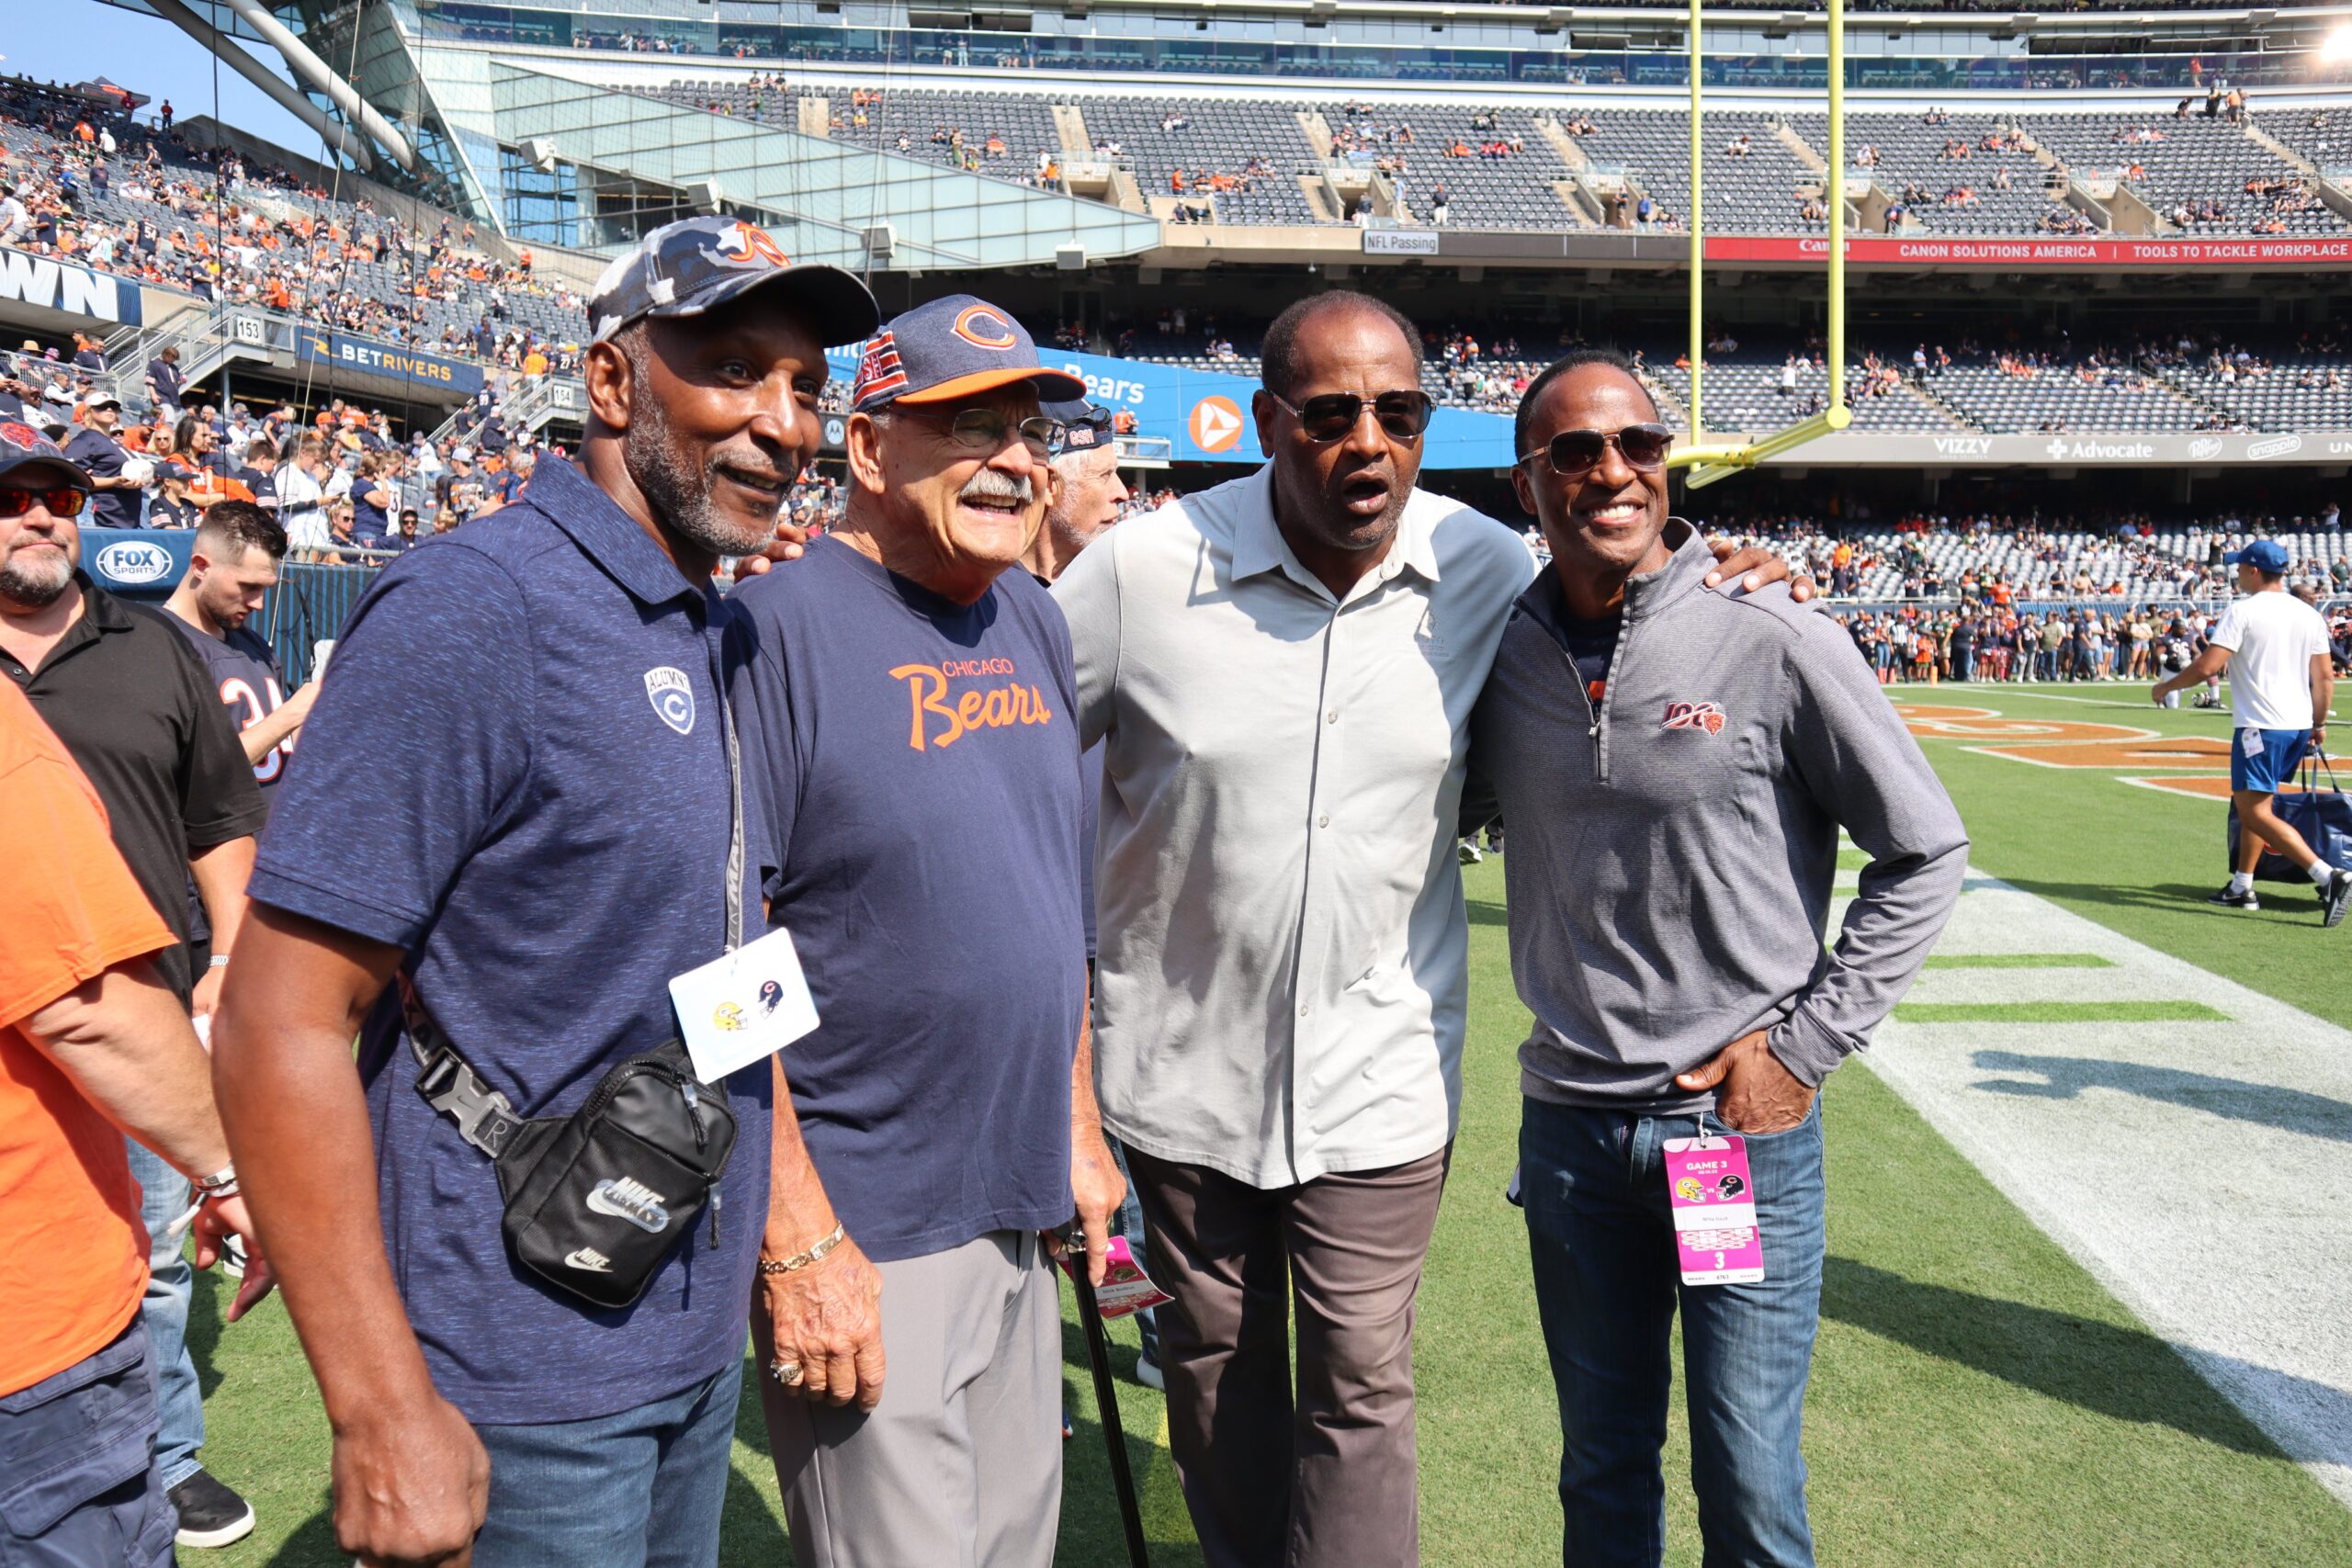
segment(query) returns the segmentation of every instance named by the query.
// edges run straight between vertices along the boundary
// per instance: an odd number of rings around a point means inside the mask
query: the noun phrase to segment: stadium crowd
[[[331,398],[308,420],[290,403],[254,410],[185,397],[165,373],[149,383],[150,405],[135,412],[81,375],[57,352],[28,339],[15,355],[0,355],[0,417],[36,428],[62,445],[97,481],[90,518],[96,525],[122,528],[188,527],[214,502],[232,499],[257,503],[281,521],[301,562],[387,558],[509,502],[520,492],[543,448],[532,432],[509,429],[492,388],[439,437],[421,428],[401,434],[388,412]]]
[[[529,249],[503,263],[480,249],[474,226],[445,213],[432,229],[413,228],[365,197],[344,199],[278,167],[251,163],[235,150],[194,145],[181,130],[147,123],[77,91],[17,79],[0,88],[0,243],[210,300],[265,307],[326,326],[530,375],[576,373],[586,333],[582,297],[562,281],[536,276]]]
[[[1836,615],[1883,685],[1976,682],[2023,683],[2158,680],[2188,670],[2219,616],[2204,609],[2134,606],[2117,612],[2081,607],[2022,613],[1996,605],[1970,605],[1956,611],[1905,606],[1892,610],[1841,612]],[[2352,602],[2341,602],[2325,611],[2331,662],[2338,674],[2352,673]]]

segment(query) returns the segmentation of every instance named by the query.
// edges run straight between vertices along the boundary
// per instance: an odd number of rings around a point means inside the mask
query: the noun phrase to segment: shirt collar
[[[1242,507],[1232,542],[1232,577],[1236,582],[1268,571],[1283,570],[1303,586],[1320,589],[1317,579],[1300,563],[1275,520],[1272,462],[1243,482]],[[1432,584],[1440,580],[1440,571],[1434,540],[1436,500],[1416,488],[1410,494],[1398,525],[1396,541],[1374,573],[1378,581],[1387,581],[1403,570],[1411,570]]]
[[[526,499],[558,525],[582,550],[635,597],[647,604],[662,604],[683,596],[715,599],[716,590],[706,586],[699,593],[645,529],[569,459],[548,457],[535,468]]]
[[[84,570],[77,569],[74,577],[84,596],[85,612],[83,619],[100,633],[133,630],[135,624],[130,613],[118,597],[95,582]]]

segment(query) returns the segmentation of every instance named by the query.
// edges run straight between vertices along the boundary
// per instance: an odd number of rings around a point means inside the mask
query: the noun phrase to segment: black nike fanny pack
[[[578,1110],[567,1116],[520,1119],[504,1095],[484,1083],[410,995],[404,995],[404,1016],[418,1070],[417,1092],[494,1163],[503,1205],[502,1234],[514,1258],[541,1279],[600,1308],[623,1308],[637,1301],[658,1269],[693,1233],[707,1207],[709,1247],[719,1245],[721,1199],[717,1188],[734,1146],[738,1124],[722,1088],[699,1082],[682,1043],[675,1039],[615,1065]]]

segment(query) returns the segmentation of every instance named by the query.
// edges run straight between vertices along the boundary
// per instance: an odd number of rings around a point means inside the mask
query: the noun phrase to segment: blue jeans
[[[475,1427],[492,1462],[488,1516],[472,1551],[475,1568],[702,1568],[716,1564],[742,1368],[739,1360],[711,1379],[660,1401],[606,1416],[544,1425]]]
[[[140,1314],[152,1347],[161,1417],[155,1459],[167,1492],[203,1468],[198,1453],[206,1439],[201,1389],[186,1341],[194,1272],[185,1252],[185,1236],[169,1240],[168,1229],[191,1204],[189,1181],[142,1145],[126,1139],[130,1170],[141,1190],[141,1220],[151,1239],[150,1275]]]
[[[1118,1218],[1116,1233],[1128,1240],[1131,1255],[1137,1268],[1149,1276],[1151,1269],[1147,1256],[1144,1223],[1136,1184],[1127,1166],[1125,1150],[1115,1138],[1106,1138],[1125,1185],[1125,1195]],[[1158,1363],[1159,1345],[1155,1309],[1147,1308],[1131,1314],[1139,1329],[1142,1359]]]
[[[1764,1252],[1765,1281],[1750,1285],[1681,1286],[1659,1145],[1701,1132],[1699,1116],[1635,1116],[1525,1100],[1521,1134],[1521,1176],[1539,1311],[1556,1387],[1565,1444],[1559,1486],[1566,1518],[1562,1562],[1576,1568],[1657,1568],[1664,1550],[1664,1485],[1660,1461],[1672,1376],[1668,1339],[1678,1303],[1683,1314],[1686,1396],[1692,1444],[1692,1475],[1707,1568],[1809,1568],[1813,1562],[1800,1441],[1804,1397],[1817,1324],[1825,1242],[1823,1145],[1818,1103],[1796,1129],[1746,1140]]]

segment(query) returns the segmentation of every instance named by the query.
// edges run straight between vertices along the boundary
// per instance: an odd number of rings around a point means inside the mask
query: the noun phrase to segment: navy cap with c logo
[[[853,387],[852,408],[865,413],[895,402],[923,403],[955,400],[1023,381],[1035,384],[1041,400],[1055,401],[1085,397],[1084,382],[1071,374],[1041,367],[1032,335],[1007,311],[970,295],[956,294],[919,306],[892,320],[866,344]]]

